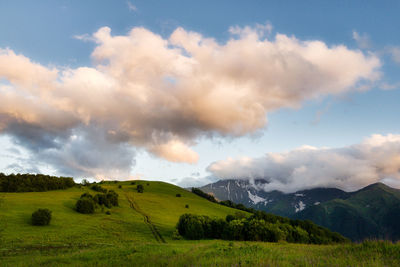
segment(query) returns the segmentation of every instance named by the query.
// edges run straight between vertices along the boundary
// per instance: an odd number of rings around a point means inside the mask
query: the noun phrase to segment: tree
[[[93,199],[85,197],[78,200],[76,204],[76,211],[77,211],[84,214],[89,214],[94,213],[95,209],[95,203]]]
[[[51,214],[53,213],[48,209],[38,209],[38,210],[32,213],[32,224],[35,225],[40,226],[49,225],[50,222],[52,217]]]
[[[144,189],[143,185],[139,184],[138,186],[137,184],[137,192],[139,193],[143,193]]]

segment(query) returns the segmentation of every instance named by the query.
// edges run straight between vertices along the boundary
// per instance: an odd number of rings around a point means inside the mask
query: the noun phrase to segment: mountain
[[[308,219],[318,224],[340,233],[354,240],[361,240],[366,238],[373,239],[381,239],[400,240],[400,190],[391,188],[381,183],[373,184],[353,193],[350,197],[344,200],[336,199],[319,204],[321,205],[309,207],[293,217],[300,219]]]
[[[292,218],[310,220],[317,224],[328,228],[356,241],[368,238],[373,239],[381,239],[400,240],[400,190],[391,188],[381,183],[372,184],[355,192],[347,192],[334,188],[320,188],[298,191],[293,193],[287,194],[277,191],[266,192],[262,189],[268,186],[266,181],[261,180],[257,180],[252,183],[242,180],[224,180],[199,188],[203,191],[214,195],[219,200],[230,200],[244,205],[250,207],[275,214]]]
[[[345,199],[351,196],[351,194],[336,188],[318,188],[307,190],[303,190],[288,194],[283,193],[279,191],[275,191],[265,192],[263,187],[267,187],[268,182],[264,180],[259,179],[251,183],[246,180],[221,180],[215,183],[209,184],[200,188],[203,191],[211,194],[219,200],[230,200],[236,203],[240,203],[246,206],[283,216],[292,217],[297,213],[308,207],[316,205],[334,199]]]

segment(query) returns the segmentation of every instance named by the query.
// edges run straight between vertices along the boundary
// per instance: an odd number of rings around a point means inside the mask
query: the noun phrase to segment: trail
[[[146,213],[142,211],[132,197],[125,193],[125,195],[127,199],[130,204],[130,207],[143,216],[145,224],[147,224],[149,227],[151,231],[157,242],[162,243],[166,243],[166,242],[157,229],[155,225],[151,222],[150,218]]]

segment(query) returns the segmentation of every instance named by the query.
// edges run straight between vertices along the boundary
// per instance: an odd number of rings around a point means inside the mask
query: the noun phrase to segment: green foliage
[[[94,213],[95,209],[95,203],[93,199],[94,198],[83,197],[85,198],[80,198],[76,203],[76,211],[80,213],[87,214],[89,214]]]
[[[80,198],[86,198],[84,197],[91,198],[93,199],[93,196],[89,193],[85,193],[81,195]]]
[[[102,205],[106,206],[107,208],[111,208],[111,204],[108,199],[107,200],[106,194],[96,194],[93,199],[95,203],[96,203],[101,206]]]
[[[189,205],[187,204],[186,203],[185,208],[189,208]]]
[[[139,184],[139,186],[138,184],[136,189],[138,193],[143,193],[144,192],[144,188],[143,185]]]
[[[191,192],[195,194],[212,202],[217,203],[218,201],[214,198],[215,197],[211,195],[204,192],[197,188],[192,187]]]
[[[108,190],[99,185],[95,184],[91,186],[90,189],[91,189],[98,192],[106,193],[107,191]]]
[[[181,197],[181,194],[176,194],[176,197]]]
[[[340,243],[347,242],[347,239],[337,234],[309,222],[299,221],[291,221],[283,222],[276,220],[273,222],[264,220],[258,216],[253,216],[245,218],[239,214],[226,216],[226,220],[218,219],[211,219],[207,216],[196,215],[192,214],[183,214],[180,218],[176,227],[180,235],[188,239],[220,238],[228,240],[239,240],[277,242],[282,240],[293,243],[310,243],[319,244]]]
[[[66,189],[74,186],[75,184],[73,178],[67,177],[58,177],[39,174],[14,174],[6,175],[0,172],[0,192],[42,192],[51,190]]]
[[[106,198],[111,205],[114,206],[118,206],[118,194],[114,191],[113,190],[109,190],[106,195]]]
[[[38,210],[32,213],[32,224],[35,225],[40,226],[49,225],[50,222],[52,217],[52,212],[48,209],[38,209]]]

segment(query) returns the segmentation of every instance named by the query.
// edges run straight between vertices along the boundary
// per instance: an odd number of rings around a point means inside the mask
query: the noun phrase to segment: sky
[[[0,1],[0,173],[32,172],[94,179],[138,179],[161,180],[184,186],[198,186],[221,179],[265,179],[271,181],[267,190],[277,189],[288,192],[306,188],[334,186],[347,190],[355,190],[374,182],[382,182],[400,189],[400,44],[399,1],[176,1],[5,1]]]

